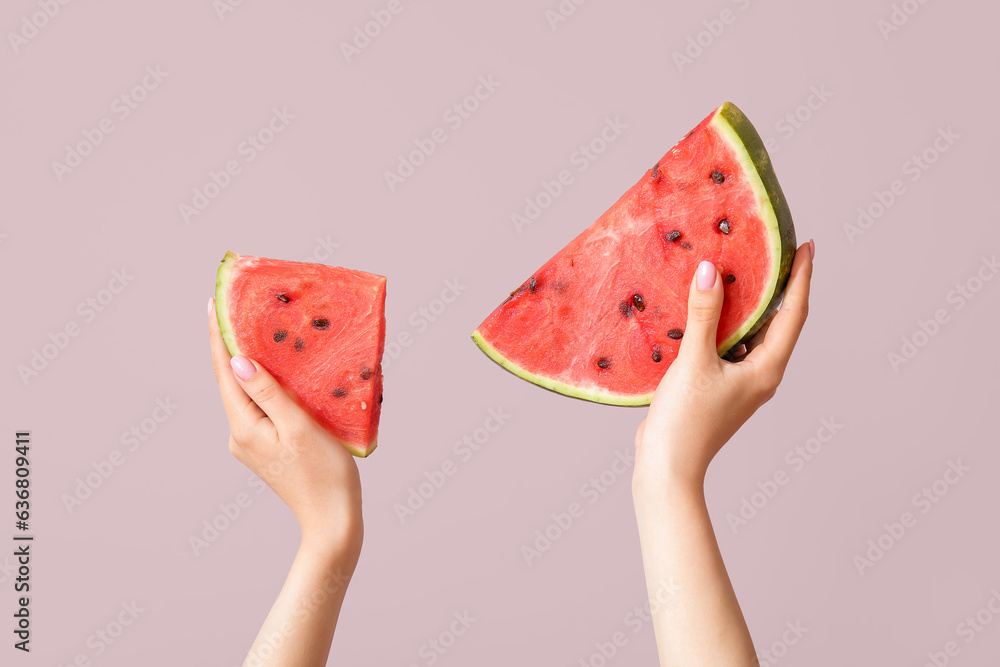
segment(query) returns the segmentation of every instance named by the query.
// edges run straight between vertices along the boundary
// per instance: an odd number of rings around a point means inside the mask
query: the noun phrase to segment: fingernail
[[[815,255],[815,243],[813,239],[809,239],[809,247],[811,259],[814,259]]]
[[[252,362],[246,357],[242,355],[238,355],[231,358],[231,365],[235,373],[241,380],[246,381],[250,379],[256,372],[256,368]]]
[[[711,261],[704,260],[699,265],[697,271],[697,288],[700,290],[708,290],[713,288],[717,277],[717,271],[715,266]]]
[[[207,314],[211,314],[214,304],[214,298],[210,297],[208,301],[208,309]]]

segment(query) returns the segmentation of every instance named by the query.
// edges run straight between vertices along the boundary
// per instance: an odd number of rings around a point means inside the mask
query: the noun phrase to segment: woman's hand
[[[255,362],[243,356],[230,357],[220,332],[212,301],[209,307],[209,322],[214,370],[230,425],[229,449],[234,456],[262,479],[291,509],[302,529],[303,541],[317,546],[353,552],[359,551],[363,532],[360,477],[354,458],[341,443],[316,423],[277,382],[268,372]]]
[[[342,602],[360,555],[363,533],[360,478],[355,461],[345,447],[312,419],[264,368],[244,356],[231,357],[220,333],[213,300],[209,300],[209,321],[213,366],[231,429],[229,448],[233,455],[261,478],[292,510],[302,529],[302,542],[284,585],[251,648],[244,665],[255,667],[319,667],[326,664]]]
[[[691,284],[686,328],[677,358],[669,368],[654,394],[646,419],[640,424],[636,437],[637,458],[634,480],[638,486],[656,488],[668,483],[702,484],[709,463],[723,446],[762,404],[774,396],[807,315],[814,243],[810,241],[797,250],[781,307],[765,327],[752,340],[746,353],[737,355],[738,362],[731,362],[719,357],[716,348],[717,332],[723,301],[723,288],[718,269],[710,262],[702,262]]]
[[[746,667],[759,664],[747,626],[727,573],[712,526],[704,494],[704,476],[713,457],[752,414],[775,393],[807,315],[813,252],[812,241],[797,250],[781,308],[736,363],[719,358],[716,347],[717,331],[724,293],[718,270],[710,261],[701,263],[690,288],[687,326],[678,355],[656,390],[647,415],[636,435],[636,461],[633,476],[633,495],[654,631],[661,665],[712,665],[716,667]],[[664,601],[663,591],[671,591]]]

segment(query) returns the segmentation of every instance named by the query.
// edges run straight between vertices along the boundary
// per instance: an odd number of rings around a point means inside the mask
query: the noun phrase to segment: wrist
[[[636,510],[640,517],[658,512],[682,504],[705,503],[704,490],[705,470],[695,466],[682,466],[662,461],[652,462],[637,456],[635,468],[633,472],[633,499]]]
[[[301,525],[302,533],[300,552],[316,562],[331,568],[348,569],[352,573],[360,556],[363,540],[363,526],[360,520],[343,523],[324,523],[317,525]]]
[[[344,596],[352,578],[357,564],[357,557],[337,549],[332,549],[326,544],[302,539],[292,570],[298,572],[299,579],[309,591],[307,598],[311,609],[315,610],[328,605],[339,605]]]

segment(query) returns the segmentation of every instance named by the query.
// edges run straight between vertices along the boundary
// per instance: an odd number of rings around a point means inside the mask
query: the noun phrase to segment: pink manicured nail
[[[815,255],[815,244],[813,239],[810,239],[809,243],[809,247],[811,259],[814,259]]]
[[[231,358],[231,365],[235,373],[241,380],[246,381],[250,379],[256,372],[256,368],[252,362],[246,357],[242,355],[238,355]]]
[[[699,265],[697,271],[697,288],[700,290],[708,290],[713,288],[717,277],[717,271],[715,266],[711,261],[704,260]]]
[[[214,304],[214,298],[210,297],[208,301],[208,309],[207,314],[211,314]]]

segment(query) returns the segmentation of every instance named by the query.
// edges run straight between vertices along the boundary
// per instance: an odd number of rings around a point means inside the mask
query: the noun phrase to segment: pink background
[[[434,665],[600,665],[596,645],[623,631],[628,641],[607,664],[654,664],[652,629],[628,614],[645,596],[627,472],[598,495],[581,488],[629,450],[643,411],[599,406],[545,392],[496,368],[467,337],[503,296],[602,212],[681,136],[724,100],[738,103],[773,146],[772,157],[794,215],[800,242],[815,236],[817,251],[812,312],[781,389],[720,455],[709,473],[708,495],[720,542],[759,651],[775,649],[783,665],[922,664],[953,640],[961,651],[951,664],[986,665],[1000,653],[1000,618],[970,636],[957,625],[986,607],[999,576],[995,337],[1000,282],[982,262],[1000,247],[992,154],[998,140],[995,32],[1000,10],[992,3],[898,1],[914,14],[885,39],[877,22],[892,20],[892,2],[587,2],[553,29],[546,16],[559,2],[411,2],[349,63],[339,47],[389,2],[243,2],[221,17],[211,2],[137,3],[92,0],[67,4],[25,43],[0,45],[3,214],[0,221],[0,280],[6,286],[0,472],[4,544],[13,531],[13,430],[33,430],[33,652],[27,657],[11,649],[12,558],[0,556],[1,663],[67,666],[82,653],[96,665],[238,665],[280,586],[298,543],[293,516],[269,491],[260,494],[226,448],[227,428],[209,362],[204,309],[223,252],[321,260],[388,275],[388,340],[407,332],[413,342],[388,361],[379,450],[362,462],[367,541],[340,620],[331,665],[431,665],[424,643],[448,630],[455,612],[477,619]],[[517,232],[510,218],[564,168],[575,180],[532,225]],[[447,138],[407,181],[391,192],[383,174],[439,127]],[[459,470],[404,524],[393,508],[449,458]],[[530,566],[520,550],[574,501],[584,513]],[[178,211],[232,159],[241,171],[190,223]],[[188,542],[243,492],[252,503],[198,556]],[[52,166],[107,117],[114,128],[60,183]],[[125,459],[81,505],[68,512],[62,499],[117,449]],[[17,371],[71,322],[80,332],[26,385]],[[90,637],[133,600],[144,611],[100,656]],[[452,449],[499,408],[511,417],[467,462]],[[269,122],[275,106],[295,116],[251,162],[238,147]],[[860,572],[855,562],[906,511],[915,519],[878,562]],[[180,406],[132,452],[120,435],[151,417],[159,397]],[[599,135],[608,118],[628,126],[583,172],[573,154]],[[480,76],[500,84],[457,128],[443,114],[476,90]],[[34,0],[11,0],[2,9],[3,33],[20,32],[41,8]],[[147,66],[167,74],[124,119],[114,100],[142,83]],[[900,180],[889,208],[859,236],[844,228]],[[951,460],[969,469],[932,502],[913,498],[943,476]],[[830,441],[804,465],[785,455],[820,435]],[[679,70],[672,56],[700,35],[704,51]],[[903,336],[921,345],[912,359],[894,369],[887,355],[901,354]],[[729,528],[744,499],[761,505],[745,525]],[[787,621],[809,629],[794,645],[780,645]],[[121,269],[134,278],[116,295],[101,292]],[[435,300],[457,278],[461,295],[442,310]],[[939,310],[946,319],[930,337],[918,332]],[[113,297],[91,320],[85,299]],[[935,136],[949,127],[958,137],[934,150]],[[905,163],[926,150],[926,172]],[[968,300],[952,291],[967,283],[979,291]],[[830,440],[821,420],[843,424]],[[782,470],[786,485],[765,484]],[[425,323],[420,307],[440,313]]]

